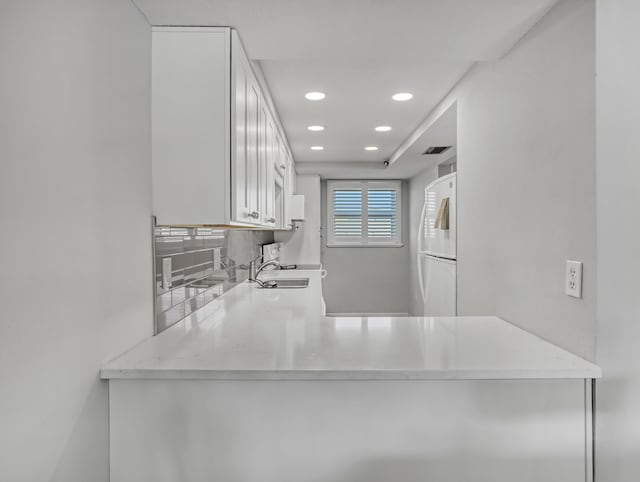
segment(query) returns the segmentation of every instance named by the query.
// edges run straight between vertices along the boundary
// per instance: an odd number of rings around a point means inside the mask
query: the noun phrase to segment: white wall
[[[323,296],[329,313],[354,313],[407,314],[409,299],[409,243],[409,222],[408,218],[409,202],[407,194],[408,184],[405,180],[402,184],[402,247],[327,247],[326,235],[322,240],[322,264],[328,273],[323,282]],[[327,181],[322,181],[321,191],[322,195],[321,206],[323,232],[327,233]]]
[[[295,228],[290,232],[274,232],[275,241],[283,243],[280,259],[283,264],[291,264],[306,265],[310,267],[318,267],[321,263],[320,247],[321,235],[320,204],[321,200],[320,187],[320,177],[316,175],[296,175],[296,194],[301,194],[305,196],[305,222],[295,222]]]
[[[410,283],[409,306],[409,314],[416,316],[422,316],[424,313],[424,302],[419,283],[418,264],[417,256],[418,252],[418,244],[417,240],[420,221],[425,198],[424,191],[425,187],[438,177],[438,165],[425,170],[418,174],[410,180],[408,185],[409,203],[409,271]]]
[[[459,314],[478,313],[494,308],[496,314],[588,359],[594,358],[596,283],[595,247],[595,111],[594,2],[590,0],[562,0],[502,61],[479,70],[458,100],[459,138],[458,156],[459,230]],[[563,291],[566,259],[584,261],[583,300],[567,297]]]
[[[595,37],[595,9],[593,0],[561,0],[503,59],[475,67],[433,112],[425,122],[437,117],[456,101],[458,106],[458,315],[495,314],[584,357],[593,359],[595,347],[596,266],[595,261]],[[583,300],[569,298],[564,293],[564,271],[567,258],[584,261]]]
[[[637,482],[640,472],[640,420],[638,416],[638,406],[640,398],[640,303],[638,274],[640,270],[640,224],[638,210],[640,203],[640,138],[638,134],[640,123],[640,64],[638,60],[638,46],[640,42],[640,3],[636,0],[597,0],[597,134],[598,302],[597,361],[603,368],[604,378],[597,384],[597,450],[596,457],[597,481]]]
[[[150,27],[128,0],[4,0],[0,7],[0,154],[0,221],[2,225],[0,294],[2,306],[0,332],[0,480],[15,482],[106,482],[108,478],[108,441],[107,384],[98,380],[98,370],[102,364],[152,333],[150,142]]]

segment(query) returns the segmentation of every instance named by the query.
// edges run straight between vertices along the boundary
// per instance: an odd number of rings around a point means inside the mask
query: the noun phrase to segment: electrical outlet
[[[582,298],[582,277],[583,263],[578,261],[567,260],[566,266],[565,289],[566,295],[577,298]]]

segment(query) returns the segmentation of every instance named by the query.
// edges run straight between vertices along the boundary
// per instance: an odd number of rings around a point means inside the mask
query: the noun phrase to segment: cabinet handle
[[[275,223],[276,221],[276,219],[272,217],[270,218],[269,219],[268,217],[267,222],[271,223]]]
[[[252,218],[257,219],[259,217],[259,213],[255,211],[248,214],[248,216]]]

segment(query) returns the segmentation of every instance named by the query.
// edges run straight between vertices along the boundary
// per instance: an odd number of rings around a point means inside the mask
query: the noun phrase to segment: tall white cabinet
[[[260,206],[259,137],[259,121],[261,102],[261,90],[246,56],[239,42],[232,42],[235,47],[232,51],[232,66],[231,71],[233,88],[231,92],[232,143],[231,150],[232,200],[231,206],[233,219],[240,222],[254,224],[260,221]],[[236,37],[232,34],[232,39]]]
[[[266,91],[258,80],[235,29],[214,27],[153,27],[152,86],[153,206],[158,225],[225,226],[271,229],[291,229],[289,206],[293,184],[284,172],[293,170],[291,153]]]

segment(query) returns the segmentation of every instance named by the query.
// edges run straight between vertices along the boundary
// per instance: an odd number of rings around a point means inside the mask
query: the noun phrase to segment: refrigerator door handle
[[[418,247],[417,254],[418,274],[420,290],[420,295],[423,304],[425,302],[424,283],[423,278],[422,265],[422,261],[421,259],[422,255],[423,229],[424,231],[425,218],[427,206],[426,202],[425,202],[422,210],[418,233],[417,245]]]
[[[431,259],[445,262],[450,263],[456,263],[457,259],[445,256],[436,255],[425,253],[423,253],[424,256]]]

